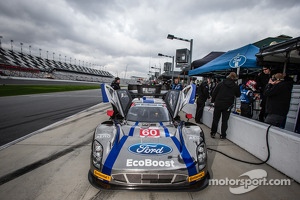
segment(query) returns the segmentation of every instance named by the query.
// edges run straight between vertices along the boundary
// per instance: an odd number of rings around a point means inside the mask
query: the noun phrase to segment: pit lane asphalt
[[[102,100],[100,92],[100,85],[99,89],[78,91],[62,92],[49,93],[33,95],[10,96],[6,97],[0,97],[0,108],[1,112],[0,119],[0,146],[1,146],[25,136],[48,125],[52,124],[65,118],[88,108],[101,102]]]
[[[107,109],[111,108],[110,104],[105,104],[101,103],[97,105],[38,131],[30,137],[0,151],[0,195],[1,199],[41,199],[45,200],[66,199],[80,199],[84,200],[91,199],[105,199],[109,200],[114,199],[132,199],[130,200],[140,199],[162,200],[169,199],[261,199],[267,200],[270,199],[298,199],[300,194],[300,187],[298,183],[294,182],[289,186],[259,186],[254,190],[243,194],[237,195],[231,194],[228,187],[236,187],[227,185],[209,186],[204,190],[197,192],[161,192],[113,191],[99,190],[91,186],[88,180],[88,173],[90,161],[91,142],[94,130],[97,125],[108,118],[105,114]],[[266,164],[258,166],[238,162],[231,160],[224,156],[213,151],[208,151],[208,167],[212,179],[238,179],[240,175],[254,169],[262,169],[268,172],[267,179],[289,179],[271,167]],[[206,142],[208,147],[217,149],[223,152],[248,161],[258,162],[259,160],[254,157],[228,140],[213,139],[209,137],[210,129],[203,125],[199,125],[203,128],[206,138]]]

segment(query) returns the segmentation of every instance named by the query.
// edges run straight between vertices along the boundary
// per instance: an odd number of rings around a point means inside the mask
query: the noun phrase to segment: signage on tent
[[[234,57],[230,60],[229,65],[231,68],[236,68],[240,67],[245,63],[247,59],[244,55],[239,55],[238,53],[238,55]]]

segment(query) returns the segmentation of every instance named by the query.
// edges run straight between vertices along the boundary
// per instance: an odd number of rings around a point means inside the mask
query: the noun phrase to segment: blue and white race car
[[[162,98],[142,97],[132,98],[132,93],[125,89],[115,90],[106,84],[101,84],[103,102],[109,102],[117,109],[119,115],[100,124],[96,129],[93,137],[90,168],[88,177],[91,184],[99,188],[112,189],[173,190],[187,189],[198,190],[205,188],[208,184],[209,174],[207,170],[207,153],[203,130],[197,125],[188,121],[193,116],[190,114],[186,114],[187,121],[181,121],[178,116],[179,113],[184,106],[189,103],[194,103],[195,97],[195,85],[189,85],[181,91],[177,90],[171,90],[165,93]],[[113,109],[106,112],[110,116],[115,116]],[[157,97],[159,94],[152,95]]]

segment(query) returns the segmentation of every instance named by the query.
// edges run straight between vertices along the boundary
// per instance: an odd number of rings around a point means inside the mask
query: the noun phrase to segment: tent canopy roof
[[[203,65],[213,60],[221,55],[225,53],[226,52],[214,51],[212,52],[211,52],[202,58],[197,60],[193,61],[191,65],[192,66],[191,69],[195,69],[202,66]]]
[[[189,71],[189,76],[198,75],[209,72],[220,71],[229,71],[237,68],[239,68],[237,67],[250,69],[251,68],[260,68],[257,64],[255,54],[259,52],[259,48],[251,44],[247,45],[227,52],[209,62],[198,68]]]

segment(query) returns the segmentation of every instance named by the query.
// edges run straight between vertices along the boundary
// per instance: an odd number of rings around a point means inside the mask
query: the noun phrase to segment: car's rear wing
[[[193,84],[187,86],[181,90],[167,90],[163,92],[161,91],[162,85],[129,85],[127,90],[123,89],[115,90],[109,85],[103,83],[101,84],[102,98],[104,103],[110,102],[117,108],[123,118],[126,114],[129,108],[133,98],[152,97],[157,98],[162,96],[173,118],[177,116],[179,111],[187,104],[194,104],[196,90],[196,86]]]
[[[141,98],[147,96],[145,97],[150,97],[159,98],[164,96],[167,92],[167,90],[162,90],[162,85],[151,85],[145,84],[135,85],[132,84],[128,85],[128,90],[132,97],[133,98]]]

